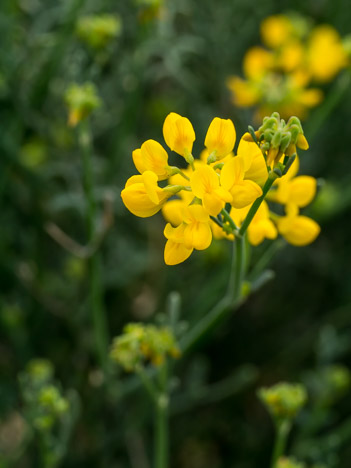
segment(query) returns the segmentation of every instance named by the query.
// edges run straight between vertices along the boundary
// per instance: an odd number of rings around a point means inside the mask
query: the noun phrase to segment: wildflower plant
[[[167,240],[164,252],[165,264],[176,265],[186,260],[194,250],[204,250],[210,246],[213,238],[224,237],[232,241],[242,238],[247,230],[249,242],[253,245],[259,245],[265,238],[275,239],[279,233],[291,244],[299,246],[310,244],[318,236],[320,229],[315,221],[300,214],[300,210],[310,203],[315,196],[317,184],[315,178],[308,176],[296,176],[299,167],[297,149],[307,150],[308,144],[298,117],[291,117],[286,123],[277,112],[266,118],[256,132],[251,128],[242,136],[235,156],[233,152],[236,140],[236,132],[233,122],[229,119],[214,118],[208,129],[204,143],[205,148],[199,158],[194,158],[192,151],[195,135],[193,127],[188,119],[172,112],[166,117],[163,128],[164,139],[170,149],[184,158],[188,166],[183,170],[176,166],[169,166],[168,154],[162,145],[154,140],[148,140],[133,152],[133,161],[140,174],[129,178],[121,195],[124,203],[131,213],[139,217],[150,217],[161,210],[167,223],[163,232]],[[284,207],[284,212],[274,212],[267,201]]]
[[[54,369],[50,361],[43,359],[34,359],[29,362],[24,371],[19,374],[19,380],[23,403],[23,412],[26,419],[34,431],[31,435],[35,437],[39,440],[40,453],[42,465],[48,468],[58,466],[65,454],[71,433],[77,417],[77,397],[74,391],[64,394],[59,383],[54,380]]]
[[[114,340],[110,357],[126,370],[136,372],[156,405],[155,432],[156,436],[155,467],[162,468],[167,467],[167,412],[169,396],[168,371],[168,359],[185,353],[229,312],[241,302],[250,290],[250,286],[244,282],[246,271],[246,237],[251,245],[256,246],[266,239],[275,240],[279,234],[288,242],[296,246],[303,246],[313,242],[320,232],[320,226],[313,220],[299,212],[313,200],[318,185],[314,177],[297,175],[299,167],[298,151],[309,149],[299,118],[293,116],[286,121],[276,112],[265,118],[257,130],[250,126],[234,150],[237,137],[234,124],[230,119],[214,118],[208,128],[204,142],[204,149],[197,158],[192,152],[196,135],[190,120],[173,112],[168,115],[163,123],[163,137],[168,148],[183,159],[181,167],[170,162],[169,154],[159,142],[150,139],[133,151],[132,158],[138,173],[130,177],[120,195],[130,213],[142,218],[150,217],[161,211],[166,221],[164,257],[166,265],[176,265],[188,259],[194,250],[205,250],[211,245],[213,238],[223,239],[233,244],[233,263],[227,293],[194,327],[181,336],[177,345],[173,333],[174,329],[157,328],[152,325],[129,324],[121,335]],[[278,427],[277,444],[283,444],[290,429],[291,422],[306,398],[303,388],[286,385],[270,391],[262,390],[261,397],[269,401]],[[274,450],[274,466],[282,452],[279,447]],[[144,367],[149,362],[154,369]],[[179,309],[179,305],[174,304],[171,308]]]
[[[347,39],[342,40],[338,33],[331,25],[323,24],[312,27],[308,19],[297,14],[280,14],[265,18],[262,22],[260,29],[263,46],[254,46],[247,51],[243,60],[243,70],[244,78],[237,76],[231,76],[228,80],[227,85],[231,92],[234,104],[239,107],[257,107],[258,119],[276,109],[284,117],[294,114],[301,118],[305,117],[310,109],[318,105],[323,99],[323,93],[320,86],[333,80],[342,69],[349,65],[349,57]]]

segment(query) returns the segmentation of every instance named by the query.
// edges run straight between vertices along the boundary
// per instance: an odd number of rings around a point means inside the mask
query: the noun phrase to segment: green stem
[[[229,214],[225,209],[222,209],[221,214],[222,214],[224,219],[228,222],[233,231],[237,231],[238,229],[234,221]]]
[[[107,325],[103,301],[102,269],[100,253],[95,251],[89,259],[90,293],[90,303],[95,340],[96,354],[102,368],[106,370],[107,360],[108,340]],[[89,124],[88,120],[83,120],[78,126],[78,139],[82,154],[83,174],[83,181],[86,204],[86,219],[89,244],[94,241],[96,234],[96,228],[95,224],[96,218],[96,202],[94,192],[94,188],[92,164],[92,144]]]
[[[229,298],[233,301],[239,300],[241,296],[242,285],[243,281],[245,266],[245,242],[244,237],[238,235],[235,239],[233,247],[233,265],[231,275],[228,286],[228,294]]]
[[[252,205],[239,231],[239,235],[243,235],[246,231],[256,213],[268,192],[272,186],[276,178],[273,172],[268,178],[263,188],[263,192],[261,196],[255,200],[255,201]]]
[[[288,436],[291,428],[291,422],[288,420],[284,420],[280,422],[277,422],[276,427],[276,437],[273,451],[271,464],[271,468],[276,468],[276,464],[279,459],[284,453],[287,441]]]
[[[160,391],[157,398],[156,403],[155,426],[155,468],[168,468],[169,462],[169,401],[167,385],[168,379],[168,375],[167,362],[165,362],[159,373],[159,379]]]
[[[192,348],[208,334],[212,330],[217,326],[217,324],[224,320],[228,313],[234,309],[241,303],[242,298],[241,293],[245,267],[245,246],[244,237],[238,235],[233,243],[233,249],[231,270],[229,275],[228,288],[227,292],[223,298],[200,320],[190,329],[188,333],[184,335],[180,342],[180,346],[183,354],[187,352]]]

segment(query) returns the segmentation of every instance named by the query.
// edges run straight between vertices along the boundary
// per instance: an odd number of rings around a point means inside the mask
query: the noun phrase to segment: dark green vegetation
[[[68,245],[59,228],[78,243],[85,246],[90,238],[86,227],[81,155],[75,130],[68,127],[64,95],[71,82],[94,81],[103,104],[92,117],[97,225],[105,230],[99,246],[110,343],[128,321],[153,321],[156,314],[164,312],[169,292],[176,289],[182,296],[182,319],[192,325],[223,295],[230,261],[230,245],[221,241],[177,267],[163,265],[163,225],[161,216],[143,220],[135,218],[123,206],[119,195],[127,178],[135,172],[130,153],[149,137],[162,141],[162,121],[171,110],[190,118],[198,135],[193,154],[200,152],[208,125],[214,116],[233,118],[239,137],[252,122],[251,112],[233,108],[224,82],[229,74],[240,73],[241,60],[248,47],[259,42],[259,21],[269,14],[294,9],[320,23],[329,22],[344,36],[350,32],[351,12],[348,0],[272,1],[230,0],[189,0],[169,1],[168,14],[159,22],[150,10],[127,1],[39,0],[2,0],[0,8],[0,204],[0,466],[40,467],[43,445],[18,415],[29,412],[17,378],[32,358],[44,358],[53,362],[57,387],[70,399],[73,429],[68,421],[64,436],[71,432],[63,467],[128,467],[147,468],[145,457],[151,455],[151,415],[149,397],[133,386],[135,382],[111,366],[108,382],[104,385],[96,356],[90,309],[89,262],[77,245]],[[265,285],[176,366],[175,396],[171,408],[171,458],[173,468],[255,468],[269,466],[274,433],[268,416],[256,396],[257,388],[284,380],[305,382],[309,390],[309,403],[299,417],[288,450],[300,459],[332,468],[350,468],[351,402],[342,392],[344,384],[328,365],[351,365],[351,225],[350,120],[351,96],[348,71],[324,88],[328,98],[303,125],[311,149],[301,157],[302,172],[326,181],[318,199],[309,211],[322,225],[322,233],[313,245],[303,248],[282,245],[270,266],[276,277]],[[89,13],[119,14],[123,31],[102,50],[91,49],[75,35],[77,19]],[[270,246],[267,242],[253,252],[253,262]]]

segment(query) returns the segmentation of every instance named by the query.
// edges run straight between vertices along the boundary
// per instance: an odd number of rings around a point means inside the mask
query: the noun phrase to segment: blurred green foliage
[[[161,123],[170,110],[189,117],[197,131],[196,151],[200,150],[206,129],[214,116],[233,119],[240,136],[252,122],[251,112],[232,108],[225,82],[227,76],[241,71],[241,60],[247,48],[258,42],[260,20],[270,14],[294,9],[318,22],[332,24],[344,36],[350,32],[351,10],[347,0],[291,0],[258,2],[251,0],[180,0],[175,2],[60,0],[2,0],[0,7],[1,48],[0,53],[0,194],[1,198],[0,263],[0,467],[51,466],[42,462],[39,439],[29,436],[25,419],[27,400],[20,394],[18,377],[33,358],[50,360],[63,387],[78,391],[82,410],[60,457],[64,467],[146,467],[151,443],[151,415],[149,402],[132,379],[114,369],[106,384],[94,356],[93,334],[88,311],[88,263],[80,248],[87,244],[81,160],[75,131],[67,125],[68,115],[63,97],[71,83],[94,82],[103,105],[92,116],[95,188],[99,209],[98,225],[112,218],[101,244],[104,292],[110,336],[119,335],[127,322],[152,320],[164,311],[168,292],[176,289],[182,296],[181,320],[193,325],[221,296],[229,265],[229,244],[216,243],[181,266],[171,268],[163,265],[162,253],[164,242],[160,220],[139,220],[129,214],[118,196],[127,178],[134,172],[130,153],[149,137],[161,141]],[[327,468],[350,468],[351,403],[346,397],[350,382],[351,346],[350,188],[349,139],[350,79],[347,72],[325,88],[328,99],[313,111],[304,129],[311,148],[300,162],[305,172],[320,178],[320,197],[311,210],[322,226],[321,236],[311,247],[299,249],[282,245],[271,266],[276,277],[256,293],[186,360],[177,364],[177,378],[173,383],[171,460],[174,467],[190,468],[251,467],[268,466],[274,429],[256,397],[257,388],[283,380],[304,381],[310,394],[309,403],[299,416],[288,451],[302,461]],[[93,48],[78,30],[83,18],[107,14],[120,19],[121,28],[95,41]],[[252,253],[254,263],[269,247],[268,241]]]

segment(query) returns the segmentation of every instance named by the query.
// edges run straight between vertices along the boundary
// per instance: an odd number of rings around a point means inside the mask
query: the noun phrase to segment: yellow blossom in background
[[[273,49],[281,46],[289,40],[291,35],[293,31],[293,26],[291,22],[287,16],[281,14],[268,17],[261,22],[260,28],[261,36],[263,41],[265,45]]]
[[[339,35],[336,30],[329,25],[321,25],[312,31],[307,51],[307,66],[312,78],[316,81],[323,82],[331,81],[340,70],[346,66],[348,62],[347,55]]]
[[[133,152],[133,161],[140,174],[130,177],[121,193],[122,200],[129,211],[140,217],[149,217],[161,210],[167,223],[164,230],[165,241],[164,258],[166,264],[175,265],[185,261],[196,250],[205,250],[210,246],[213,238],[233,241],[247,229],[249,242],[253,245],[258,245],[266,239],[275,239],[279,233],[289,242],[295,245],[305,245],[313,241],[319,233],[320,228],[314,221],[300,214],[299,210],[311,202],[316,192],[316,180],[309,176],[297,176],[299,165],[296,153],[298,149],[308,149],[308,144],[298,118],[292,117],[286,122],[275,112],[269,117],[265,117],[261,125],[255,133],[252,128],[242,136],[235,153],[236,130],[231,119],[214,118],[208,128],[204,142],[205,148],[197,159],[192,156],[192,150],[195,134],[192,124],[188,119],[173,112],[166,117],[163,127],[164,138],[168,146],[188,161],[188,167],[182,169],[168,165],[168,153],[158,141],[148,140]],[[282,209],[274,213],[264,198],[269,202],[282,205]]]
[[[255,46],[248,49],[243,59],[243,73],[244,77],[234,76],[228,78],[227,85],[231,93],[233,103],[239,107],[251,107],[256,106],[256,116],[258,120],[276,110],[284,117],[295,115],[301,118],[305,118],[309,110],[319,104],[323,98],[323,91],[315,85],[330,81],[344,68],[349,64],[347,48],[336,30],[330,25],[323,25],[312,27],[307,19],[296,14],[286,15],[281,14],[268,17],[262,21],[260,29],[262,40],[266,48],[259,46]]]

